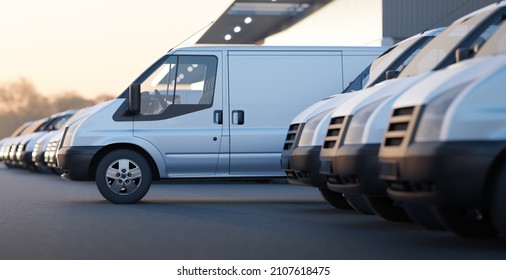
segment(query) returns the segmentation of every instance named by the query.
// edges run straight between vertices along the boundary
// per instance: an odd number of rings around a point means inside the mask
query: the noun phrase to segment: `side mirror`
[[[140,84],[136,83],[134,83],[130,85],[129,90],[129,110],[132,114],[136,114],[140,112],[141,99],[140,88]]]
[[[470,58],[473,56],[474,52],[472,49],[464,48],[460,48],[455,51],[455,57],[456,63]]]
[[[386,76],[386,80],[394,79],[398,76],[399,72],[400,71],[392,70],[388,70],[388,72],[387,70],[385,74]]]

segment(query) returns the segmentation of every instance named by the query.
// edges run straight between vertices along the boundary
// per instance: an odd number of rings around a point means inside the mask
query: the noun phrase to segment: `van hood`
[[[292,121],[291,124],[302,123],[306,123],[310,119],[315,116],[325,111],[336,107],[340,104],[344,102],[354,96],[361,91],[357,91],[353,92],[346,93],[333,95],[328,98],[321,100],[307,108],[296,116]]]
[[[414,85],[394,102],[393,108],[412,107],[410,106],[425,105],[441,94],[451,89],[462,85],[471,83],[473,81],[482,79],[493,74],[495,70],[504,65],[506,59],[506,55],[493,56],[473,59],[459,63],[433,73],[421,82]]]
[[[113,99],[111,100],[99,103],[89,107],[84,108],[75,113],[67,122],[65,126],[66,127],[68,127],[77,121],[96,112],[100,110],[111,103],[117,99]]]
[[[386,95],[391,94],[396,87],[397,86],[404,82],[403,79],[391,79],[393,80],[388,80],[371,87],[356,92],[359,93],[346,101],[336,106],[336,109],[332,115],[332,117],[344,116],[353,114],[363,106],[370,103],[375,101],[376,99],[384,97]]]

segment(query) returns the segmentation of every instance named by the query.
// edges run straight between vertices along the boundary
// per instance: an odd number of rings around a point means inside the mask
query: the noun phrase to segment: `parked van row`
[[[61,113],[54,114],[49,117],[27,122],[23,124],[8,137],[1,140],[0,145],[0,159],[8,168],[18,167],[25,168],[32,171],[36,171],[45,172],[51,170],[57,172],[56,165],[48,168],[49,156],[46,152],[50,139],[59,133],[60,137],[62,132],[60,129],[76,112],[76,110],[69,110]],[[55,161],[55,156],[53,156],[53,161]]]
[[[352,207],[365,214],[373,213],[391,221],[414,221],[430,229],[448,228],[462,236],[493,236],[505,232],[506,210],[499,202],[506,193],[504,160],[506,152],[504,113],[506,109],[506,98],[501,95],[500,76],[506,64],[503,58],[506,48],[506,3],[498,2],[458,19],[419,50],[403,67],[386,71],[387,80],[370,86],[332,104],[331,108],[320,106],[311,107],[292,120],[286,140],[281,164],[291,182],[310,185],[318,188],[329,203],[339,208]]]

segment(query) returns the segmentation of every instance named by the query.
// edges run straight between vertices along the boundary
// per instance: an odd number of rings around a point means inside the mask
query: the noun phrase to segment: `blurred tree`
[[[95,104],[95,102],[84,98],[73,91],[66,91],[61,94],[57,95],[52,102],[53,112],[59,112],[71,109],[78,109],[89,106]]]
[[[48,97],[40,93],[30,81],[24,78],[19,78],[17,80],[0,84],[0,139],[8,136],[18,127],[26,121],[34,120],[46,117],[52,114],[70,109],[80,109],[103,101],[112,99],[112,96],[104,94],[100,95],[94,100],[87,99],[81,96],[76,91],[65,91],[55,96]]]
[[[94,100],[96,103],[100,103],[103,102],[108,101],[115,98],[113,95],[105,93],[103,93],[99,95],[94,98]]]

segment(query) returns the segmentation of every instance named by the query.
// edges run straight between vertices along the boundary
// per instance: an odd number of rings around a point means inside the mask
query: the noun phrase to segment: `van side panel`
[[[261,52],[229,51],[229,100],[229,111],[230,125],[229,129],[230,141],[230,174],[243,176],[283,176],[284,174],[280,168],[280,154],[289,123],[296,115],[310,104],[330,95],[343,90],[342,69],[342,53],[338,51],[330,52],[303,51],[289,52]]]

